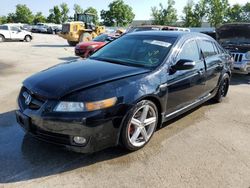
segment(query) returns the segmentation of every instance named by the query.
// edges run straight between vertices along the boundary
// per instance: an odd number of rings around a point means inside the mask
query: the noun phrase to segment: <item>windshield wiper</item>
[[[90,57],[90,59],[101,61],[104,61],[109,63],[118,64],[130,66],[131,64],[119,61],[120,60],[116,60],[107,58],[95,57]]]
[[[125,61],[113,59],[106,58],[96,57],[91,57],[88,59],[99,60],[97,61],[102,61],[110,63],[124,65],[126,66],[139,67],[150,69],[154,68],[153,67],[149,67],[141,64],[134,63],[130,63]]]

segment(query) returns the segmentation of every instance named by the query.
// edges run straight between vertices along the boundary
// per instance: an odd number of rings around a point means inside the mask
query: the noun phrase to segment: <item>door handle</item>
[[[200,69],[198,72],[198,74],[203,75],[205,71],[203,70],[205,69]]]

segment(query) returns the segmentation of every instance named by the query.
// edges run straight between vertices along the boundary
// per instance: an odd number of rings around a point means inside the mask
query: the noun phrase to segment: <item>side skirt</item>
[[[210,93],[207,95],[203,97],[184,107],[173,112],[169,114],[163,114],[162,117],[162,123],[163,123],[172,119],[192,109],[202,104],[211,99],[215,96],[217,92],[217,88],[211,93]]]

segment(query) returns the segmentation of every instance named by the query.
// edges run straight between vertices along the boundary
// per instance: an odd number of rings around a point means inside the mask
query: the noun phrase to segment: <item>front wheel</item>
[[[230,78],[228,74],[226,74],[228,73],[224,74],[221,80],[217,93],[213,99],[214,101],[220,103],[218,102],[222,102],[222,99],[227,96],[227,95],[229,88],[230,82]]]
[[[24,41],[29,42],[31,41],[31,36],[27,35],[26,37],[25,35]]]
[[[147,144],[153,135],[157,126],[158,120],[158,111],[156,105],[152,102],[148,100],[144,100],[136,104],[135,108],[130,112],[128,116],[124,122],[121,134],[121,141],[125,148],[131,151],[135,151],[142,148],[143,147]]]

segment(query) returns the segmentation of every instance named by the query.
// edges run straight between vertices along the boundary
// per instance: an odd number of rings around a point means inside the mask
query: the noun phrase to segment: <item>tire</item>
[[[31,36],[27,35],[26,35],[24,39],[25,42],[30,42],[31,40]]]
[[[78,42],[72,41],[67,41],[70,46],[75,46],[79,43]]]
[[[2,35],[0,35],[0,42],[4,42],[5,41],[5,37]]]
[[[126,118],[123,124],[121,135],[121,140],[122,144],[126,149],[130,151],[134,151],[138,150],[142,148],[149,142],[153,135],[157,126],[159,117],[158,116],[158,111],[156,105],[152,102],[148,100],[143,100],[138,103],[135,106],[129,113]]]
[[[223,98],[226,97],[229,89],[230,82],[230,78],[228,74],[226,73],[225,73],[222,78],[220,82],[220,84],[217,92],[214,98],[213,97],[213,101],[218,103],[222,102]]]
[[[90,33],[84,32],[86,33],[82,33],[79,39],[79,42],[87,42],[92,40],[92,35],[91,37]]]

